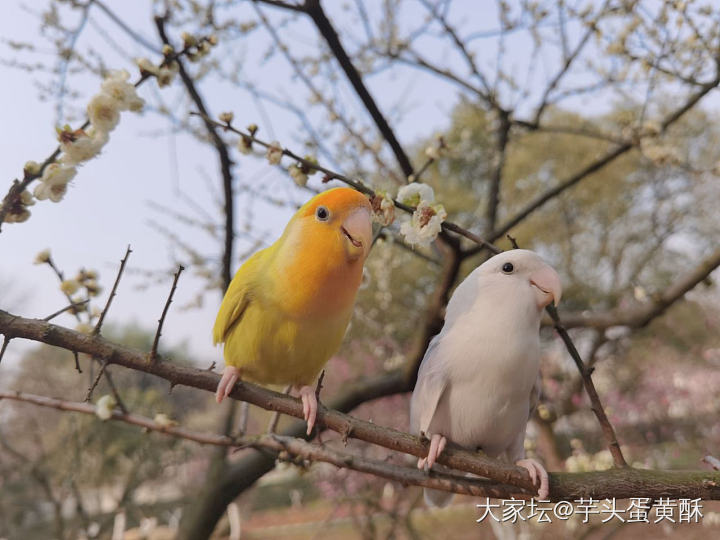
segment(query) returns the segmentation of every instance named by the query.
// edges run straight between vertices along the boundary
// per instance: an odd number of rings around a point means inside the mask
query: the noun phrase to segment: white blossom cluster
[[[125,70],[116,70],[109,73],[102,83],[100,92],[92,97],[87,107],[87,113],[90,127],[86,129],[72,130],[67,126],[58,132],[61,154],[56,163],[51,164],[46,167],[34,192],[35,197],[40,200],[49,199],[54,202],[59,202],[65,195],[68,183],[74,178],[77,172],[76,167],[97,156],[108,141],[110,134],[119,124],[121,111],[140,112],[145,103],[137,94],[135,86],[129,82],[129,73]]]
[[[101,420],[105,421],[111,418],[114,409],[117,404],[115,398],[111,395],[104,395],[98,399],[96,403],[96,414]]]
[[[287,172],[296,184],[301,187],[306,185],[310,176],[319,171],[315,167],[318,163],[317,159],[311,155],[306,155],[302,161],[292,164],[288,167]],[[270,165],[280,165],[285,152],[279,141],[272,141],[268,146],[266,150],[265,157]],[[242,134],[237,145],[238,150],[243,154],[250,154],[252,150],[252,138]],[[258,128],[253,124],[247,128],[253,138]]]
[[[170,85],[173,81],[179,70],[179,65],[175,60],[168,63],[163,63],[159,65],[155,65],[148,58],[139,58],[135,60],[138,67],[143,75],[147,74],[155,77],[159,87],[164,87]]]
[[[67,125],[57,130],[60,154],[56,161],[43,166],[35,161],[29,161],[25,164],[24,171],[26,178],[39,176],[39,182],[32,194],[26,190],[22,192],[17,202],[4,219],[8,222],[24,222],[31,216],[27,207],[33,205],[36,199],[57,202],[61,201],[67,192],[68,184],[77,175],[77,167],[97,156],[108,141],[110,132],[119,124],[121,111],[140,112],[145,102],[137,95],[135,86],[128,81],[130,75],[126,70],[110,71],[102,83],[100,92],[92,97],[87,107],[89,127],[73,130]]]
[[[67,186],[77,173],[76,167],[97,156],[108,141],[110,132],[119,124],[121,111],[140,112],[145,102],[137,95],[135,86],[128,81],[130,75],[126,70],[110,71],[102,84],[100,92],[94,95],[87,107],[89,127],[72,130],[69,125],[57,130],[60,143],[60,157],[44,166],[34,161],[27,162],[24,168],[25,178],[33,179],[39,176],[39,183],[32,194],[28,191],[21,192],[5,216],[4,221],[11,223],[25,222],[30,216],[28,208],[34,204],[33,196],[40,200],[48,199],[54,202],[61,202],[67,191]],[[179,65],[175,58],[176,54],[171,46],[167,45],[162,48],[165,59],[161,64],[156,65],[146,58],[140,58],[135,61],[144,77],[153,76],[161,87],[169,85],[178,73]],[[217,45],[217,38],[213,36],[199,39],[185,32],[182,36],[184,47],[180,54],[184,54],[192,61],[196,61],[208,54],[212,46]]]
[[[93,322],[98,319],[101,313],[97,307],[90,307],[89,302],[91,298],[99,296],[103,289],[98,282],[98,272],[94,270],[80,269],[74,278],[65,278],[55,265],[52,259],[50,250],[46,249],[37,253],[33,262],[37,265],[48,264],[56,273],[61,280],[59,288],[73,305],[69,312],[77,317],[80,321],[75,328],[80,333],[91,334],[94,329]],[[85,314],[87,322],[80,320],[80,314]]]
[[[442,224],[446,218],[447,214],[442,204],[435,203],[433,188],[426,184],[414,182],[400,188],[397,197],[398,201],[406,205],[415,207],[413,214],[404,220],[400,228],[400,232],[411,246],[428,247],[436,238],[442,228]]]
[[[613,461],[611,453],[606,449],[600,451],[594,454],[588,453],[584,448],[582,442],[578,439],[572,439],[570,443],[574,453],[566,459],[565,464],[567,472],[575,472],[598,471],[607,470],[613,467]]]

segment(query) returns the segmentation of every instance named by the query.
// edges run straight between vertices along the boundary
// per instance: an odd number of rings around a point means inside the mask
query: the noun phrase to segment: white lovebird
[[[543,499],[549,495],[548,473],[538,461],[525,458],[524,444],[527,422],[538,400],[540,347],[539,329],[543,309],[551,302],[558,303],[562,294],[559,275],[533,251],[517,249],[497,254],[478,267],[457,287],[448,303],[444,325],[440,333],[431,341],[420,366],[416,385],[411,399],[410,428],[416,434],[424,433],[430,440],[428,457],[418,460],[418,468],[432,467],[448,440],[468,449],[479,449],[492,457],[502,457],[527,469],[535,484],[539,484],[538,496]],[[449,503],[452,493],[425,489],[425,498],[429,505],[440,506]]]

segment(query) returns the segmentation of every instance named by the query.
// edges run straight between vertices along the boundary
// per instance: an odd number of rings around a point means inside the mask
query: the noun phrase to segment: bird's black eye
[[[514,267],[512,263],[508,262],[502,266],[502,272],[508,274],[512,273],[514,269]]]
[[[316,215],[317,220],[322,221],[327,221],[329,218],[329,214],[330,216],[329,210],[324,206],[318,206],[315,213]]]

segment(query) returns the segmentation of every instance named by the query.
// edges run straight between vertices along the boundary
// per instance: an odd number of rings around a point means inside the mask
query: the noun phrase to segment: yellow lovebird
[[[372,231],[370,203],[366,196],[350,188],[335,188],[317,195],[299,209],[289,222],[280,238],[271,246],[256,253],[240,267],[230,284],[221,304],[213,330],[213,343],[224,343],[225,368],[216,392],[218,404],[231,392],[238,379],[265,384],[292,385],[299,389],[309,435],[314,425],[317,412],[317,402],[313,383],[328,360],[339,348],[352,314],[357,292],[362,279],[363,265],[371,246]]]

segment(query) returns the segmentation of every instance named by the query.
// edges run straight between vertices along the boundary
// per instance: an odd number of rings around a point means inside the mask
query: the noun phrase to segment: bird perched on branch
[[[230,393],[238,379],[265,384],[293,385],[299,389],[309,435],[314,425],[317,412],[315,389],[311,386],[328,360],[339,348],[352,314],[357,291],[362,279],[363,265],[371,246],[372,232],[370,203],[366,196],[350,188],[337,188],[320,193],[302,206],[290,220],[281,237],[271,246],[256,253],[240,267],[226,291],[213,330],[213,343],[224,343],[225,368],[216,392],[218,404]]]
[[[411,400],[410,424],[413,431],[430,439],[428,456],[418,461],[418,468],[432,467],[443,450],[448,440],[470,449],[480,449],[492,457],[503,457],[527,469],[534,483],[539,485],[538,496],[543,499],[548,496],[548,475],[543,466],[535,460],[525,459],[524,442],[527,422],[537,402],[539,392],[540,324],[543,309],[551,302],[558,303],[562,294],[558,274],[532,251],[516,249],[496,255],[475,269],[455,290],[448,304],[443,329],[431,342],[420,366],[416,385]],[[440,506],[448,503],[453,494],[425,489],[425,498],[428,504]]]

